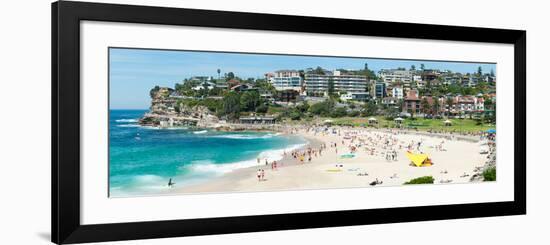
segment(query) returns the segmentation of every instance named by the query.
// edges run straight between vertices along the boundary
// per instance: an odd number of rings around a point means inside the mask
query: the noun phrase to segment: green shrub
[[[290,116],[291,120],[300,120],[302,115],[299,111],[293,111],[289,113],[289,118]]]
[[[348,116],[351,117],[357,117],[361,114],[360,113],[359,111],[352,111],[348,113]]]
[[[330,117],[336,118],[341,117],[345,117],[347,114],[347,112],[345,108],[344,107],[340,107],[335,109],[330,112]]]
[[[264,104],[259,105],[261,106],[256,107],[256,112],[259,113],[266,113],[268,110],[268,106]]]
[[[405,185],[414,184],[433,184],[434,182],[434,178],[431,176],[424,176],[422,177],[416,178],[404,183]]]
[[[496,181],[496,167],[490,167],[492,168],[485,169],[482,174],[483,176],[484,181]]]

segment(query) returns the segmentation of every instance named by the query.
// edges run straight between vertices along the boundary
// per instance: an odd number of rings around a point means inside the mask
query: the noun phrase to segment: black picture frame
[[[52,142],[51,170],[52,174],[52,218],[51,222],[52,242],[60,244],[156,238],[297,229],[372,224],[526,214],[526,31],[422,24],[343,19],[265,14],[139,6],[80,2],[60,1],[52,4]],[[80,22],[85,20],[98,21],[190,26],[314,33],[406,38],[514,44],[514,94],[515,98],[514,113],[514,146],[515,150],[514,165],[514,201],[500,202],[357,210],[214,218],[86,225],[80,224],[80,36]]]

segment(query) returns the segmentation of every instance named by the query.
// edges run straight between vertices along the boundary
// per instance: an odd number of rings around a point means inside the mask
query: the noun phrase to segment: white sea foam
[[[194,131],[193,134],[204,134],[208,132],[207,130],[203,130],[199,131]]]
[[[190,129],[187,127],[169,127],[163,128],[165,127],[149,126],[141,126],[140,124],[140,127],[144,129],[157,130],[185,130]]]
[[[133,123],[138,122],[138,119],[118,119],[116,120],[115,121],[115,122],[124,123]]]
[[[159,176],[155,175],[137,175],[139,176],[135,176],[133,179],[134,182],[140,184],[149,184],[158,183],[161,181],[163,181],[163,178]]]
[[[218,138],[237,139],[265,139],[274,137],[280,135],[280,133],[273,134],[271,133],[269,134],[261,135],[243,134],[234,134],[216,135],[211,137]]]
[[[246,160],[232,163],[213,163],[212,161],[206,160],[193,161],[190,165],[181,167],[190,169],[192,173],[196,173],[200,174],[205,173],[220,175],[239,169],[251,167],[256,166],[264,166],[266,160],[269,162],[275,161],[279,161],[283,159],[285,150],[288,153],[294,150],[302,147],[307,144],[296,144],[288,147],[284,149],[270,150],[264,151],[259,154],[258,157],[260,159],[260,163],[255,159]]]
[[[140,125],[134,124],[124,124],[120,125],[117,125],[117,127],[142,127]]]

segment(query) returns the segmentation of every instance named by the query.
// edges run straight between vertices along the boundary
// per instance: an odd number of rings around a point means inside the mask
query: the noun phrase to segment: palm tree
[[[218,81],[220,79],[221,69],[218,68],[217,70],[218,76]]]

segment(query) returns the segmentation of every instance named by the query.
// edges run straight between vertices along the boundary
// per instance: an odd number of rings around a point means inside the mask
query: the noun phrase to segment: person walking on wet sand
[[[261,181],[262,173],[261,169],[258,169],[257,174],[258,181]]]
[[[264,181],[265,181],[265,173],[263,169],[261,171],[261,180]]]

